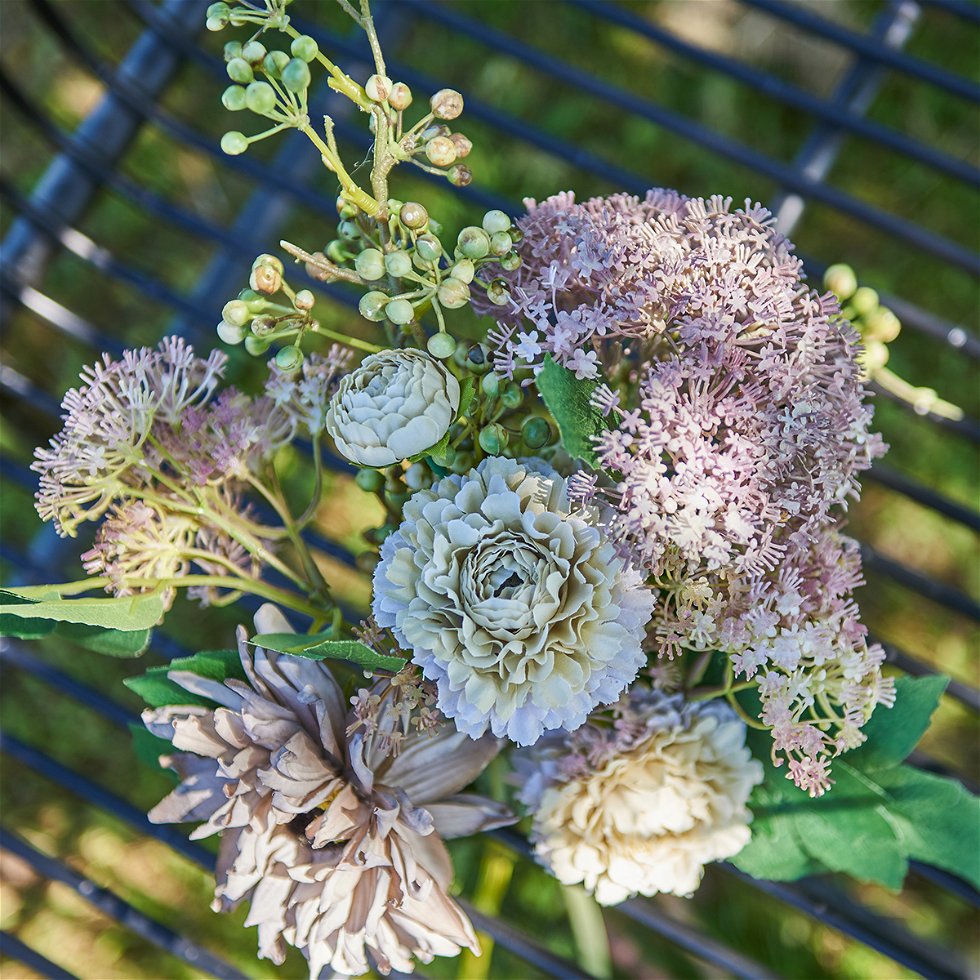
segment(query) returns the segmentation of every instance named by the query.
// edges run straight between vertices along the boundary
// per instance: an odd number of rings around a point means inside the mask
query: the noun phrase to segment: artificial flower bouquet
[[[338,1],[369,38],[376,71],[361,83],[291,24],[287,0],[228,0],[208,8],[208,28],[246,27],[251,36],[227,43],[225,107],[265,118],[267,131],[226,133],[221,144],[230,155],[288,127],[307,135],[339,185],[337,234],[321,252],[281,243],[293,266],[268,253],[256,258],[244,290],[224,306],[218,337],[270,362],[263,391],[249,394],[224,384],[225,353],[197,354],[179,337],[93,365],[64,400],[64,427],[37,456],[39,514],[65,536],[96,524],[84,581],[5,593],[3,630],[25,638],[55,634],[112,655],[138,655],[181,589],[205,607],[241,603],[255,629],[239,628],[235,648],[175,659],[127,682],[148,703],[142,719],[180,783],[150,814],[151,821],[194,823],[193,837],[221,835],[214,909],[249,903],[261,955],[281,964],[288,945],[304,953],[312,974],[400,970],[479,946],[468,915],[450,893],[453,871],[445,840],[523,821],[538,860],[564,884],[581,884],[604,906],[638,895],[692,895],[708,862],[729,860],[752,875],[780,880],[834,870],[898,888],[913,857],[976,879],[977,803],[957,783],[903,764],[936,708],[944,680],[885,677],[882,647],[868,643],[852,593],[861,582],[860,552],[839,526],[860,474],[886,448],[872,432],[856,334],[833,296],[807,288],[798,259],[763,208],[657,190],[580,202],[562,192],[514,217],[493,209],[452,237],[420,202],[393,198],[388,179],[404,163],[465,186],[471,141],[456,129],[464,98],[444,89],[417,110],[409,86],[389,78],[367,2]],[[356,484],[385,510],[357,564],[374,576],[370,616],[338,603],[309,543],[327,451],[356,468]],[[369,178],[359,183],[341,159],[330,118],[311,120],[307,98],[316,72],[366,116],[374,137]],[[349,288],[357,307],[350,336],[318,320],[318,281]],[[281,450],[301,446],[313,494],[297,505],[280,481]],[[485,334],[462,341],[453,319],[466,306],[484,317]],[[493,765],[497,799],[467,790]]]

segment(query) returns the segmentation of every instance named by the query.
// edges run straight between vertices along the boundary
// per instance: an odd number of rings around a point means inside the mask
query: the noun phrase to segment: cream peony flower
[[[571,513],[564,479],[542,461],[488,458],[465,476],[451,476],[413,495],[404,508],[402,525],[384,541],[374,579],[373,613],[379,625],[389,627],[428,679],[437,682],[439,709],[474,739],[489,730],[525,746],[536,741],[546,729],[581,726],[594,706],[615,701],[646,661],[641,648],[643,629],[652,614],[654,597],[585,512]]]
[[[424,352],[413,350],[389,350],[369,356],[352,372],[343,378],[327,409],[325,427],[333,439],[339,453],[360,466],[384,467],[419,454],[433,447],[445,436],[456,417],[460,402],[460,387],[455,377],[440,363]]]
[[[687,704],[681,696],[635,688],[617,707],[618,718],[613,729],[588,724],[574,733],[548,736],[515,763],[521,786],[519,797],[533,814],[532,838],[538,858],[564,884],[583,883],[602,905],[613,905],[637,894],[649,896],[664,892],[689,897],[698,887],[706,863],[734,856],[749,842],[751,814],[745,806],[753,787],[763,780],[763,768],[745,746],[745,727],[728,706],[717,701]]]
[[[299,948],[308,959],[312,978],[329,969],[345,975],[363,975],[374,963],[381,972],[413,970],[413,956],[427,963],[436,955],[456,955],[463,946],[479,951],[470,920],[448,894],[453,869],[442,838],[465,835],[511,823],[514,817],[497,802],[460,792],[486,765],[500,748],[495,739],[470,740],[445,721],[411,727],[399,684],[384,679],[356,700],[373,706],[370,713],[351,711],[325,663],[253,649],[239,630],[239,652],[246,679],[211,680],[177,669],[167,676],[193,695],[210,699],[220,706],[172,705],[143,712],[149,731],[172,741],[178,753],[161,761],[179,773],[183,782],[149,814],[153,822],[205,821],[191,837],[222,833],[214,908],[227,911],[246,899],[252,903],[246,924],[259,926],[259,955],[282,964],[287,944]],[[280,632],[286,625],[280,614],[273,623],[266,609],[259,630]],[[351,726],[367,729],[348,738]]]

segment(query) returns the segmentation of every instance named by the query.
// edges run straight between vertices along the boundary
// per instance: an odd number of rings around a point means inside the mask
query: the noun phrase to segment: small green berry
[[[338,233],[342,238],[350,241],[354,241],[360,238],[361,232],[355,221],[347,219],[339,222],[338,227]]]
[[[369,493],[375,493],[379,491],[384,487],[385,481],[384,475],[377,470],[369,468],[364,468],[359,470],[355,477],[355,482],[359,488]]]
[[[467,258],[474,260],[483,259],[490,251],[490,238],[484,230],[475,226],[468,226],[461,231],[458,237],[457,246],[462,254]]]
[[[313,61],[319,53],[319,48],[315,39],[307,35],[302,35],[292,40],[290,48],[291,52],[295,57],[299,58],[308,63]]]
[[[512,248],[512,240],[510,236],[507,232],[502,231],[493,233],[490,240],[490,250],[493,255],[498,257],[503,256],[510,252]]]
[[[281,263],[279,268],[272,264],[258,265],[252,270],[249,280],[250,287],[258,292],[270,295],[278,292],[282,285]]]
[[[473,144],[471,140],[461,133],[453,133],[448,137],[453,143],[456,150],[457,159],[464,159],[469,155],[473,148]]]
[[[311,290],[304,289],[297,292],[293,301],[295,309],[305,312],[311,310],[315,304],[315,297]]]
[[[225,304],[222,310],[222,316],[223,320],[238,327],[244,327],[251,317],[251,314],[247,303],[240,300],[232,300]]]
[[[469,348],[466,358],[466,366],[476,374],[483,374],[490,369],[490,360],[488,348],[483,344],[474,344]]]
[[[247,107],[253,112],[262,115],[267,115],[275,110],[277,103],[276,93],[270,84],[263,81],[255,81],[248,85],[245,91]]]
[[[858,287],[856,276],[853,269],[849,265],[842,263],[829,266],[824,275],[824,286],[834,293],[842,303],[854,294]]]
[[[250,328],[253,335],[260,338],[264,338],[273,333],[276,328],[276,322],[274,318],[270,316],[262,315],[254,318],[251,323]]]
[[[505,280],[497,278],[491,281],[487,289],[487,297],[490,302],[501,307],[508,304],[510,297],[508,284]]]
[[[242,46],[242,58],[251,65],[256,66],[262,63],[268,53],[266,47],[258,41],[251,41]]]
[[[457,309],[466,306],[470,300],[470,290],[468,285],[450,276],[443,280],[438,289],[437,294],[440,304],[448,309]]]
[[[422,260],[429,263],[436,262],[442,254],[442,245],[438,238],[432,235],[427,234],[419,237],[416,242],[416,249],[417,253]]]
[[[242,46],[239,41],[229,41],[224,45],[223,54],[223,60],[227,63],[236,58],[241,58]]]
[[[376,74],[370,76],[365,85],[365,92],[368,98],[373,102],[382,103],[387,101],[394,85],[389,77]]]
[[[522,264],[522,258],[516,251],[512,251],[501,257],[500,261],[500,265],[502,269],[509,272],[516,271]]]
[[[485,396],[492,399],[497,397],[499,393],[500,385],[499,377],[493,372],[484,375],[481,381],[481,390]]]
[[[414,202],[407,202],[400,207],[399,218],[402,224],[409,229],[416,230],[423,228],[428,220],[428,214],[425,208],[421,204]]]
[[[877,292],[873,289],[869,287],[861,287],[856,290],[851,298],[851,304],[858,315],[863,316],[869,315],[879,308],[879,297]]]
[[[411,255],[407,252],[402,250],[387,253],[384,257],[384,264],[387,271],[390,275],[400,278],[405,276],[411,273],[413,267]]]
[[[243,57],[238,57],[231,60],[226,67],[226,71],[231,81],[241,84],[248,84],[254,80],[254,74],[251,66]]]
[[[224,153],[228,155],[239,155],[243,153],[247,150],[249,143],[245,135],[237,131],[229,131],[222,136],[220,143],[221,148]]]
[[[384,257],[381,251],[375,248],[367,248],[355,257],[355,269],[363,280],[374,281],[383,277],[385,273],[385,266]]]
[[[522,390],[518,384],[514,382],[508,382],[502,394],[502,400],[505,407],[509,409],[517,408],[523,400],[523,394]]]
[[[295,94],[300,94],[306,91],[310,85],[311,77],[309,66],[305,61],[299,58],[292,58],[281,71],[281,77],[283,85],[287,90]]]
[[[278,368],[285,373],[292,373],[296,371],[301,367],[304,357],[302,350],[298,347],[293,345],[287,345],[280,349],[275,356],[275,363]]]
[[[254,290],[248,288],[240,291],[237,299],[245,303],[252,315],[261,313],[268,307],[268,300],[262,295]]]
[[[244,345],[247,353],[253,356],[263,356],[268,350],[269,346],[268,342],[255,336],[246,336],[244,340]]]
[[[412,93],[408,85],[402,82],[396,82],[392,87],[388,97],[389,104],[397,111],[403,111],[408,108],[412,104],[413,98]]]
[[[456,161],[456,148],[448,137],[438,136],[426,143],[425,153],[430,163],[438,167],[449,167]]]
[[[388,295],[380,291],[373,290],[366,293],[360,298],[358,306],[360,314],[366,319],[373,322],[377,322],[385,318],[385,309],[390,299]]]
[[[448,170],[447,177],[450,183],[458,187],[466,187],[472,182],[473,176],[472,172],[469,167],[462,164],[456,164]]]
[[[221,99],[223,106],[230,111],[239,111],[243,110],[247,107],[246,96],[246,91],[241,85],[232,85],[224,90]]]
[[[478,437],[481,448],[487,453],[491,455],[498,455],[505,449],[509,441],[507,432],[498,422],[487,426],[481,430]]]
[[[498,209],[494,209],[486,212],[483,217],[482,222],[482,227],[488,234],[492,235],[498,232],[504,232],[508,231],[511,225],[511,219],[506,213]]]
[[[395,299],[388,302],[384,309],[385,315],[391,322],[397,325],[406,325],[411,323],[415,315],[415,311],[410,301],[403,299]]]
[[[522,427],[522,437],[527,447],[533,450],[542,448],[553,440],[553,435],[551,427],[547,420],[539,416],[532,416],[525,421]]]
[[[352,256],[349,250],[347,243],[339,240],[333,240],[326,246],[325,253],[328,259],[337,264],[343,264],[349,260]]]
[[[243,326],[222,320],[217,326],[217,333],[222,342],[231,345],[236,345],[241,343],[246,337],[246,331]]]
[[[254,270],[260,266],[270,266],[281,275],[284,273],[284,266],[281,260],[276,256],[269,253],[262,253],[253,260],[252,267]]]
[[[457,346],[457,340],[447,333],[439,332],[430,337],[427,343],[427,350],[432,357],[444,360],[452,357],[456,350]]]
[[[431,113],[438,119],[451,120],[460,116],[463,110],[464,104],[463,96],[459,92],[452,89],[446,88],[435,93],[430,100]]]
[[[866,337],[888,344],[897,339],[901,331],[901,322],[894,312],[885,307],[879,307],[865,318],[862,331]]]
[[[462,259],[454,264],[450,271],[451,277],[466,284],[470,284],[475,276],[475,267],[473,262],[468,259]]]
[[[263,61],[263,67],[267,74],[276,79],[280,78],[282,70],[289,62],[289,56],[283,51],[275,50],[268,53]]]

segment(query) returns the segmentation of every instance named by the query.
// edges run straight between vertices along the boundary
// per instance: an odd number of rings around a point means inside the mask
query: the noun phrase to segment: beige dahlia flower
[[[339,453],[360,466],[384,467],[419,454],[433,447],[445,436],[456,417],[460,402],[460,386],[455,377],[439,362],[426,353],[415,350],[387,350],[367,357],[356,369],[343,378],[327,409],[325,425]]]
[[[705,864],[733,856],[749,842],[751,815],[746,805],[753,787],[763,779],[762,763],[752,758],[745,744],[745,728],[729,707],[718,702],[688,703],[680,696],[635,688],[618,706],[614,728],[589,723],[574,733],[548,736],[516,763],[522,786],[520,798],[533,814],[532,837],[539,860],[564,884],[582,883],[602,905],[613,905],[637,894],[670,893],[687,897],[698,888]]]
[[[214,908],[227,911],[246,899],[252,903],[246,924],[258,927],[260,955],[282,964],[287,944],[301,949],[315,978],[327,969],[354,976],[370,970],[411,972],[414,956],[428,963],[435,955],[456,955],[463,946],[479,951],[470,920],[448,894],[453,869],[442,838],[465,835],[513,822],[508,810],[494,801],[458,792],[476,777],[499,749],[495,739],[471,740],[443,720],[435,725],[408,725],[399,687],[385,679],[359,699],[375,707],[368,718],[347,708],[340,688],[325,663],[251,648],[240,629],[239,650],[245,679],[211,680],[177,669],[167,676],[190,693],[217,703],[215,708],[199,705],[169,706],[143,712],[148,730],[172,741],[178,753],[162,760],[181,775],[182,783],[149,814],[154,822],[204,821],[191,837],[222,833]],[[267,610],[258,629],[281,632],[285,621],[270,622]],[[348,737],[352,725],[367,729]]]
[[[438,708],[475,739],[489,730],[523,745],[534,743],[545,730],[582,725],[595,705],[615,702],[646,660],[641,647],[644,628],[652,613],[654,598],[587,513],[571,511],[564,478],[542,461],[489,457],[467,475],[446,477],[430,490],[417,491],[404,507],[401,527],[385,539],[374,578],[373,616],[381,626],[388,627],[438,689]]]

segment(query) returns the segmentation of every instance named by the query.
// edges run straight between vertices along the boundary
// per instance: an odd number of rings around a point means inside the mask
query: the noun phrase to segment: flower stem
[[[516,859],[511,851],[492,841],[487,841],[484,846],[477,886],[473,896],[473,905],[481,912],[488,916],[498,916],[511,880]],[[486,980],[489,974],[494,946],[494,938],[483,932],[478,933],[482,954],[477,956],[467,949],[460,958],[457,976],[462,980]]]
[[[612,965],[607,932],[602,910],[594,899],[581,886],[563,886],[563,893],[572,933],[575,940],[581,965],[589,974],[601,980],[607,980],[612,977]]]

